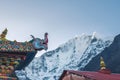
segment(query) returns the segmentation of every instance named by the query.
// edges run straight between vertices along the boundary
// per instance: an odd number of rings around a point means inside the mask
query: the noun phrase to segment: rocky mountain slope
[[[99,63],[100,65],[100,57],[102,56],[103,57],[107,67],[109,69],[114,73],[120,73],[120,34],[118,35],[114,38],[114,39],[113,43],[108,47],[107,47],[99,54],[95,57],[85,66],[84,70],[95,71],[99,70],[100,68]]]
[[[110,40],[104,40],[98,37],[94,34],[92,35],[88,35],[84,34],[80,36],[78,36],[61,45],[57,48],[56,49],[45,53],[40,57],[34,59],[29,66],[25,69],[26,73],[26,76],[30,78],[32,80],[58,80],[59,77],[63,71],[63,70],[67,69],[68,70],[83,70],[84,66],[86,66],[92,58],[99,54],[100,53],[113,42]],[[20,75],[19,73],[18,77]]]

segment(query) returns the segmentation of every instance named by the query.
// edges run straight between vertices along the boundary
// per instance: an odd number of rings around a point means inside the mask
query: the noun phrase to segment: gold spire
[[[7,39],[6,40],[7,30],[8,32],[7,27],[2,33],[1,35],[0,33],[0,40],[6,41]]]
[[[106,69],[106,67],[103,57],[100,57],[100,64],[101,70],[104,69]]]

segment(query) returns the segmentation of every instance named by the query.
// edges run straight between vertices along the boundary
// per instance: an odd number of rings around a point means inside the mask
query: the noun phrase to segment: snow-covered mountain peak
[[[82,51],[79,53],[83,53],[81,52],[85,50],[83,49],[85,49],[92,43],[98,41],[96,40],[100,40],[102,39],[98,36],[97,36],[96,32],[92,32],[94,33],[91,35],[83,34],[79,36],[77,36],[71,39],[65,43],[59,46],[59,48],[64,48],[65,46],[70,48],[68,49],[70,49],[74,46],[76,49],[76,51]],[[72,47],[71,48],[71,46],[72,46]]]
[[[54,50],[44,53],[41,57],[34,59],[31,63],[26,69],[27,76],[32,80],[54,80],[58,80],[59,77],[63,71],[63,70],[67,69],[68,71],[68,69],[73,70],[82,70],[82,69],[91,59],[102,51],[103,51],[105,47],[108,47],[111,43],[113,41],[107,40],[108,41],[103,41],[102,39],[95,35],[97,34],[95,32],[93,35],[89,35],[83,34],[85,35],[78,36],[74,38],[69,40],[65,43],[61,45],[57,48]],[[36,78],[37,76],[37,79]]]
[[[93,32],[93,34],[91,38],[93,38],[91,39],[95,38],[96,34],[96,32]]]

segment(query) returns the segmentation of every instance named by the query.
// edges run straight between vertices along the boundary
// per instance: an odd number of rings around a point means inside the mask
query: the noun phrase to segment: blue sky
[[[47,32],[49,33],[49,50],[55,49],[56,48],[61,44],[67,41],[72,38],[76,35],[81,35],[82,33],[91,34],[94,32],[96,32],[102,36],[104,37],[107,36],[114,36],[120,33],[120,0],[0,0],[0,32],[1,32],[5,29],[3,28],[8,28],[9,31],[8,32],[7,38],[11,40],[24,41],[28,41],[32,38],[28,35],[34,34],[33,35],[37,37],[43,38],[44,33]],[[44,52],[39,52],[39,54],[43,53]]]

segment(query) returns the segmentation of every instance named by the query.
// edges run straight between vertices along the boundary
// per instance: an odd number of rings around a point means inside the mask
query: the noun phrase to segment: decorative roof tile
[[[10,41],[6,40],[6,41],[1,40],[0,43],[0,52],[35,52],[35,50],[32,45],[32,43],[28,42],[24,42]]]

